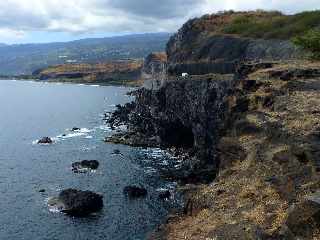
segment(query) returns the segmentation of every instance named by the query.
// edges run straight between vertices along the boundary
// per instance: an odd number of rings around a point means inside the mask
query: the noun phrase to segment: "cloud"
[[[209,0],[205,0],[205,2],[202,6],[202,12],[211,12],[225,10],[254,10],[258,9],[271,10],[279,10],[284,12],[290,14],[307,10],[313,10],[320,9],[320,4],[319,0],[303,0],[305,1],[299,0],[227,0],[221,1]]]
[[[107,32],[118,33],[173,31],[175,31],[189,18],[207,13],[211,13],[223,10],[231,9],[236,10],[261,9],[276,9],[291,13],[299,11],[320,8],[319,0],[222,0],[124,0],[21,0],[8,0],[4,1],[0,1],[0,33],[2,38],[11,37],[15,36],[20,37],[25,33],[35,31],[50,32],[81,33]]]

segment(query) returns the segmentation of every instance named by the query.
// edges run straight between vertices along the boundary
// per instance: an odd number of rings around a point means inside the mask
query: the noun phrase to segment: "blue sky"
[[[136,0],[2,0],[0,3],[0,42],[5,43],[32,43],[62,41],[67,41],[84,38],[93,37],[105,37],[132,33],[155,32],[175,32],[187,19],[208,13],[212,13],[223,10],[252,10],[257,9],[276,10],[280,10],[288,14],[306,10],[311,10],[320,9],[320,0],[223,0]]]

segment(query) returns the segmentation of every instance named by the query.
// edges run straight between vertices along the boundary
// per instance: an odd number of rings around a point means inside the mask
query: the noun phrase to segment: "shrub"
[[[296,37],[293,38],[293,43],[299,47],[310,52],[312,54],[312,58],[320,60],[320,31],[318,30],[309,30],[306,34]]]

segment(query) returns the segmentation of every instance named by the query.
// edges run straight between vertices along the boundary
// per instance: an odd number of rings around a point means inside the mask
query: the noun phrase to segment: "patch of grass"
[[[320,30],[318,30],[310,29],[306,34],[293,38],[293,43],[305,50],[309,51],[312,55],[311,55],[313,59],[317,59],[318,61],[320,58]]]
[[[251,12],[247,14],[237,15],[233,18],[231,22],[224,27],[223,32],[227,34],[235,34],[246,37],[269,39],[290,39],[297,36],[301,35],[317,27],[320,27],[320,10],[316,11],[303,12],[298,14],[292,15],[284,15],[279,12],[255,12],[255,14]]]

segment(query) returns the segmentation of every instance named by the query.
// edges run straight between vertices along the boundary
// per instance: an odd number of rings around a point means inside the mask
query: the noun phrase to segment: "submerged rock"
[[[99,162],[96,160],[84,160],[82,161],[73,163],[72,166],[72,171],[77,173],[80,172],[86,172],[90,170],[94,170],[98,169],[99,165]]]
[[[53,142],[54,141],[50,138],[48,137],[44,137],[38,141],[38,144],[52,144]]]
[[[121,155],[121,151],[119,149],[115,149],[113,152],[113,155]]]
[[[55,208],[59,211],[67,214],[73,216],[86,216],[93,213],[100,211],[103,207],[103,196],[99,194],[89,191],[82,191],[74,189],[68,189],[61,191],[58,197],[50,199],[48,202],[49,207]]]
[[[145,197],[147,194],[147,190],[143,188],[135,186],[129,186],[125,187],[123,191],[125,195],[126,195],[130,198],[136,198]]]

